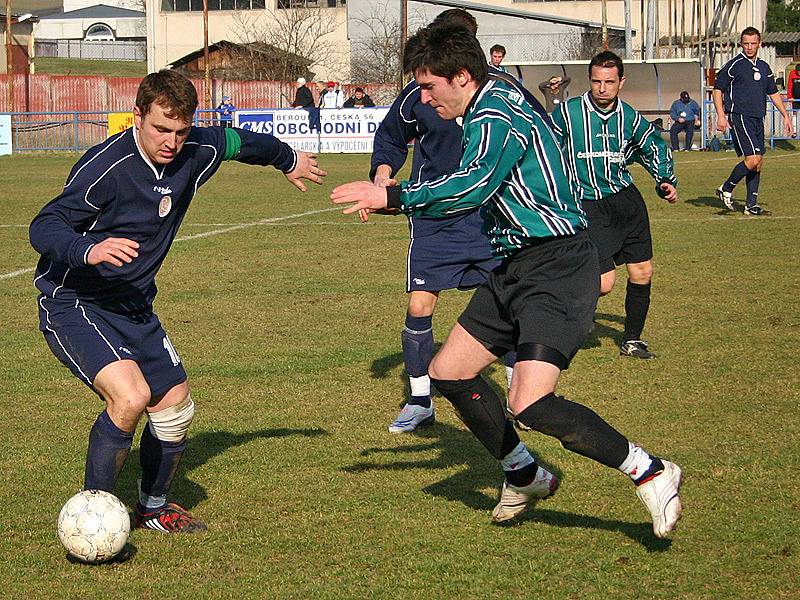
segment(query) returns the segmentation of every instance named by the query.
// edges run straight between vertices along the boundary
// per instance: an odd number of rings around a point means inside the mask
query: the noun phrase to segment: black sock
[[[181,442],[168,442],[160,440],[154,436],[148,424],[144,429],[140,443],[140,462],[142,469],[142,475],[141,488],[143,493],[152,496],[166,496],[173,480],[182,455],[186,447],[186,436]]]
[[[631,340],[640,340],[649,308],[650,300],[651,283],[639,284],[634,283],[629,280],[627,284],[626,292],[625,307],[626,311],[625,326],[623,337],[623,342]]]
[[[746,203],[746,207],[751,207],[757,204],[760,179],[760,171],[749,171],[746,177],[747,194]]]
[[[723,183],[722,187],[723,191],[732,192],[737,183],[746,176],[749,171],[742,160],[734,167],[728,179]]]
[[[629,448],[628,440],[593,411],[587,407],[551,393],[534,403],[517,415],[517,419],[534,430],[557,438],[566,449],[585,456],[612,468],[618,468],[628,456]]]
[[[107,412],[103,411],[98,416],[90,432],[85,469],[84,489],[97,489],[112,492],[116,481],[128,455],[133,439],[133,432],[128,433],[118,428],[113,422]]]
[[[536,475],[538,469],[538,465],[534,460],[534,462],[519,469],[508,471],[504,471],[507,482],[516,487],[523,487],[532,483]]]

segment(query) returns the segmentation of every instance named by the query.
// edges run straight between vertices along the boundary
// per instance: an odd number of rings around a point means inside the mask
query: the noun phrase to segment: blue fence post
[[[79,152],[79,135],[78,131],[79,129],[79,120],[78,113],[74,111],[73,116],[73,149],[75,152]]]

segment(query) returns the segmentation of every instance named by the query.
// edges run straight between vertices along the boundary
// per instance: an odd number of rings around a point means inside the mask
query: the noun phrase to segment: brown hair
[[[142,116],[148,114],[151,106],[154,102],[163,107],[167,116],[171,118],[179,118],[191,124],[198,103],[197,94],[192,83],[185,77],[176,71],[166,69],[147,75],[142,81],[138,89],[135,104]]]

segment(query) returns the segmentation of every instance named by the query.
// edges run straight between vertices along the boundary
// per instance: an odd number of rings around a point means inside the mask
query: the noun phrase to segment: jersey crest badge
[[[161,198],[159,203],[158,212],[159,216],[163,218],[170,212],[172,206],[171,197],[166,195]]]
[[[753,75],[753,77],[755,81],[759,81],[761,78],[761,73],[757,71],[755,71]]]

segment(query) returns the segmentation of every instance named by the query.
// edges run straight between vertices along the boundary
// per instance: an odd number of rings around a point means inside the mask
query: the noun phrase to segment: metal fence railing
[[[147,52],[146,41],[97,41],[75,40],[37,40],[35,42],[35,56],[40,57],[47,57],[70,58],[104,60],[133,61],[143,61],[147,59]]]
[[[733,149],[733,143],[729,130],[724,135],[716,130],[717,121],[713,100],[705,100],[703,105],[704,115],[702,131],[703,131],[703,147],[707,148],[712,138],[718,137],[723,145]],[[782,117],[779,110],[769,101],[766,108],[766,116],[764,122],[765,143],[773,150],[777,141],[796,139],[785,136]],[[800,122],[800,107],[793,109],[791,101],[787,101],[783,104],[791,117],[796,131]]]

